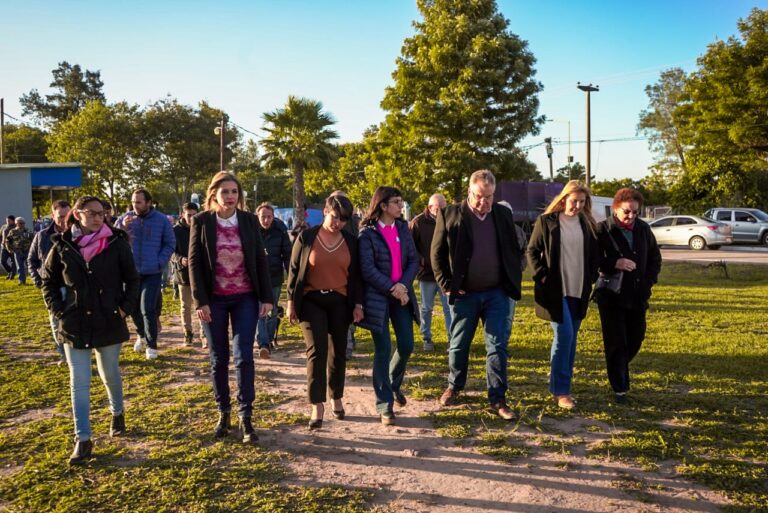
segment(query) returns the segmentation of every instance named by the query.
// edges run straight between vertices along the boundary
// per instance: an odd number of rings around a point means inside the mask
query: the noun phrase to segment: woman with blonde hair
[[[252,424],[252,404],[255,398],[253,344],[258,318],[266,316],[272,309],[274,303],[265,248],[259,232],[259,223],[255,215],[246,211],[243,190],[235,175],[222,171],[214,176],[208,189],[204,210],[193,218],[190,236],[189,267],[193,300],[208,343],[214,394],[219,410],[219,418],[215,430],[215,437],[225,437],[229,430],[231,405],[228,375],[229,371],[230,348],[229,325],[232,329],[232,343],[237,379],[240,426],[243,442],[255,441],[256,437]]]
[[[571,394],[571,386],[578,331],[582,320],[586,316],[592,285],[597,280],[600,254],[597,243],[595,222],[592,216],[590,190],[579,181],[570,181],[536,221],[527,250],[528,260],[533,273],[535,309],[538,317],[551,322],[554,335],[551,351],[550,390],[560,408],[571,409],[576,406]]]

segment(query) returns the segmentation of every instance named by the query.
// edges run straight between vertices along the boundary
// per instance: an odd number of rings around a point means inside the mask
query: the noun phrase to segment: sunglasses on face
[[[619,211],[624,212],[622,213],[626,216],[632,215],[637,216],[639,212],[638,210],[633,210],[620,208]]]

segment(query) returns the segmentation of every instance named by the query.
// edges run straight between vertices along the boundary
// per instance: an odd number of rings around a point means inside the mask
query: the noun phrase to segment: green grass
[[[201,352],[180,347],[164,350],[161,360],[149,362],[125,345],[121,359],[129,431],[124,438],[108,439],[109,416],[105,389],[96,375],[92,382],[92,423],[97,457],[81,468],[68,468],[67,459],[72,449],[72,426],[67,368],[55,366],[57,358],[47,325],[47,317],[39,292],[33,287],[19,287],[0,280],[0,294],[10,307],[0,319],[0,468],[0,509],[11,511],[209,512],[222,511],[287,512],[364,512],[369,493],[337,487],[291,487],[280,484],[287,474],[282,461],[290,455],[239,443],[234,436],[221,443],[214,441],[211,433],[216,413],[207,371],[207,359]],[[267,428],[304,421],[306,417],[282,413],[273,408],[287,398],[260,393],[254,406],[256,428]],[[171,315],[178,311],[178,304],[167,294],[164,311]]]
[[[675,263],[665,264],[650,305],[647,336],[640,353],[631,366],[632,379],[631,404],[626,406],[614,404],[606,375],[599,320],[594,304],[582,326],[579,337],[573,392],[578,401],[578,410],[570,412],[557,409],[548,391],[549,354],[552,336],[549,324],[535,317],[532,307],[532,282],[525,280],[523,297],[518,305],[510,347],[508,400],[520,418],[512,427],[485,411],[485,355],[480,333],[472,344],[467,392],[460,398],[461,408],[439,410],[429,416],[442,436],[461,439],[463,444],[475,442],[480,450],[503,461],[516,461],[521,457],[508,432],[524,428],[540,433],[558,435],[529,448],[567,453],[591,434],[607,432],[593,421],[610,425],[610,439],[587,452],[592,457],[626,460],[652,471],[663,461],[677,462],[679,472],[731,497],[737,504],[728,511],[751,512],[768,506],[768,267],[739,265],[729,266],[730,279],[724,278],[722,271],[693,264]],[[447,384],[446,336],[438,301],[433,326],[436,352],[422,353],[417,330],[416,350],[410,362],[406,384],[409,396],[424,400],[437,400]],[[561,421],[581,418],[590,420],[577,434],[564,435],[558,426]],[[363,336],[360,351],[371,351],[369,338]]]
[[[439,434],[502,461],[519,465],[533,452],[578,453],[631,462],[651,471],[663,462],[674,462],[679,473],[727,495],[736,503],[728,512],[764,511],[768,500],[768,268],[756,266],[729,266],[730,280],[719,271],[688,264],[665,264],[659,285],[654,289],[646,342],[632,366],[631,405],[614,405],[607,381],[598,316],[592,307],[580,333],[574,381],[577,411],[557,410],[547,390],[551,328],[533,315],[530,280],[524,282],[524,297],[518,306],[510,348],[508,402],[519,416],[515,423],[506,423],[487,411],[485,395],[485,356],[479,334],[472,346],[468,387],[457,408],[439,410],[428,416]],[[215,409],[207,373],[207,359],[192,349],[168,349],[157,362],[148,362],[125,347],[121,360],[130,431],[125,438],[109,440],[106,393],[96,376],[92,388],[92,417],[98,457],[82,468],[69,469],[65,462],[71,449],[72,426],[66,368],[58,368],[39,291],[0,280],[0,297],[6,307],[0,323],[0,508],[12,511],[298,511],[365,512],[369,492],[342,488],[286,486],[284,460],[292,456],[231,441],[213,442],[211,432]],[[409,398],[436,401],[447,383],[446,337],[437,303],[433,328],[437,351],[423,354],[418,335],[405,386]],[[287,398],[260,393],[254,408],[259,428],[302,422],[305,417],[280,413],[275,407]],[[300,348],[298,328],[282,324],[283,347]],[[358,329],[358,354],[372,354],[370,334]],[[618,478],[616,487],[643,490],[643,482]],[[164,312],[177,313],[177,303],[167,296]],[[369,368],[371,359],[362,356],[349,365]],[[602,444],[586,446],[587,438],[606,437]]]

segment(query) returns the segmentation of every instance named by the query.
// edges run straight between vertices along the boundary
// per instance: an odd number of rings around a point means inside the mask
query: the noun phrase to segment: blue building
[[[67,191],[82,186],[82,174],[81,163],[24,163],[22,164],[8,164],[0,165],[0,223],[4,223],[7,215],[22,216],[27,220],[27,226],[31,228],[33,218],[33,190],[49,191],[52,199],[54,191],[62,190]]]

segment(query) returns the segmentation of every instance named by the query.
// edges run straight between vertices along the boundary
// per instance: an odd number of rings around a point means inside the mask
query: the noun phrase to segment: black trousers
[[[608,375],[609,381],[614,392],[619,393],[628,391],[630,387],[629,364],[638,353],[646,333],[646,309],[642,308],[634,309],[628,309],[612,304],[599,304],[599,309]]]
[[[343,398],[345,380],[347,333],[349,325],[349,314],[346,296],[336,292],[323,293],[319,291],[308,292],[304,297],[299,319],[306,345],[308,397],[313,404],[326,402],[326,390],[330,389],[334,400]]]

